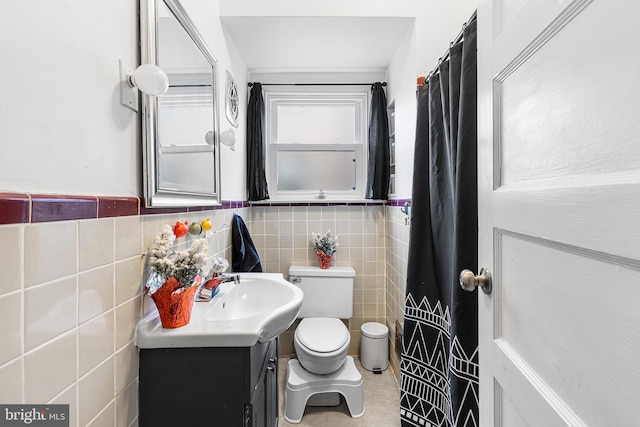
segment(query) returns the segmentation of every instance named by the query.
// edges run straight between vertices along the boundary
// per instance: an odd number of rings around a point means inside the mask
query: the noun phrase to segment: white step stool
[[[358,418],[365,414],[362,376],[356,367],[352,356],[347,356],[345,363],[339,370],[331,374],[319,375],[308,372],[301,366],[298,360],[293,359],[288,362],[287,381],[285,392],[285,404],[284,417],[290,423],[300,423],[309,397],[316,394],[336,392],[343,395],[352,418]]]

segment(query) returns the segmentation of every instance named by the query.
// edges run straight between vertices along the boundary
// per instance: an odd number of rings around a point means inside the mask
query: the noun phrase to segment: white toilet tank
[[[353,307],[353,293],[355,270],[351,267],[332,267],[328,269],[321,269],[315,266],[290,266],[289,271],[289,281],[302,289],[304,296],[298,318],[325,317],[347,319],[352,317]]]

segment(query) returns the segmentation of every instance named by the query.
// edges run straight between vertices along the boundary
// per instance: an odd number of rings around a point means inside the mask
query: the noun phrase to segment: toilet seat
[[[332,318],[308,318],[301,321],[294,334],[294,346],[299,361],[303,368],[312,373],[322,375],[334,372],[341,368],[346,359],[350,342],[350,335],[348,330],[341,320]]]
[[[304,345],[307,349],[314,352],[323,353],[332,352],[343,347],[346,342],[350,340],[349,332],[341,320],[333,318],[306,318],[301,321],[295,332],[300,344]]]

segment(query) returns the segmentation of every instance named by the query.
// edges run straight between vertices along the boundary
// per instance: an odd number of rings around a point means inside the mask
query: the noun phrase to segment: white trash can
[[[364,369],[375,372],[380,373],[388,368],[388,338],[389,330],[387,326],[383,324],[375,322],[366,322],[361,327],[361,345],[360,360]]]

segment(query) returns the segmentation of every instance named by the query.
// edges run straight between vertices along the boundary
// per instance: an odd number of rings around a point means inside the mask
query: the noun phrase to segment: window
[[[265,102],[267,160],[266,164],[269,192],[272,199],[289,200],[346,199],[364,199],[366,180],[369,86],[264,86]]]

